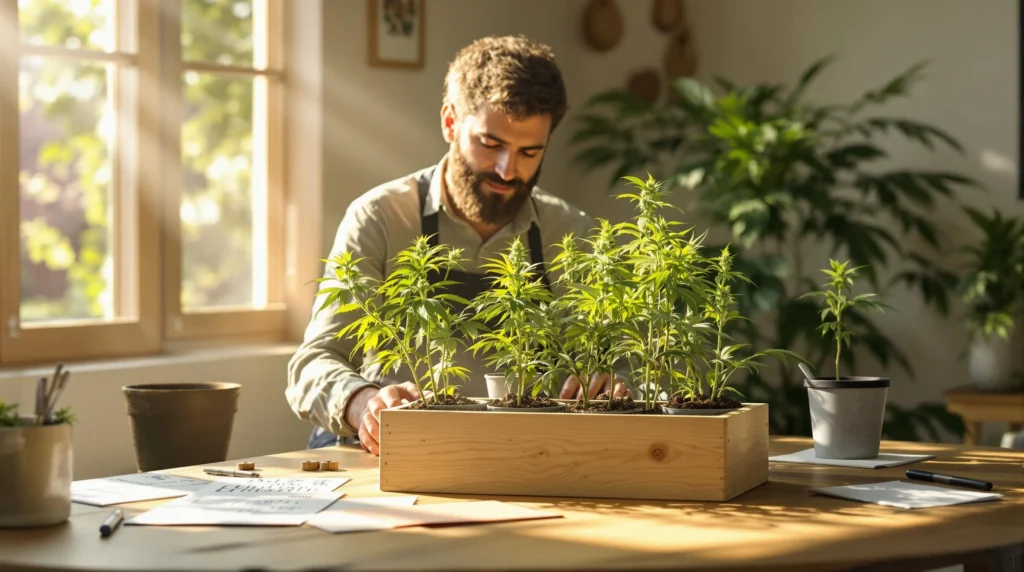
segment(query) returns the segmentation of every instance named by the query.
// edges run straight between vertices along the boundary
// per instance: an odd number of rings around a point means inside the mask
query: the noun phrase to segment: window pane
[[[254,239],[255,221],[265,216],[265,201],[259,200],[253,188],[265,183],[265,164],[254,151],[254,79],[240,79],[190,71],[184,74],[184,101],[181,146],[183,177],[181,204],[182,279],[181,300],[183,308],[190,309],[224,306],[254,306],[253,256],[264,256],[265,237]]]
[[[18,0],[19,21],[22,42],[27,43],[76,49],[80,48],[111,51],[115,49],[112,25],[115,0]]]
[[[253,20],[254,0],[182,0],[181,41],[184,59],[226,65],[253,66]]]
[[[116,123],[111,103],[107,65],[30,57],[22,59],[19,76],[20,134],[21,292],[21,317],[24,322],[52,319],[87,318],[109,318],[113,316],[112,204],[112,146]]]

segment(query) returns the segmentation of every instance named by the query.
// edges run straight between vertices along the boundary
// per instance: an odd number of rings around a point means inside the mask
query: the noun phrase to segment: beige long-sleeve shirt
[[[567,232],[581,238],[589,236],[594,221],[579,209],[537,187],[533,191],[533,201],[526,201],[514,220],[485,242],[469,224],[452,214],[442,199],[443,175],[447,159],[445,155],[434,174],[422,213],[420,211],[417,179],[426,169],[378,186],[351,202],[338,228],[330,258],[344,251],[351,251],[356,258],[364,258],[359,269],[368,277],[382,281],[393,269],[391,261],[397,252],[409,246],[420,233],[422,215],[438,213],[438,234],[440,243],[463,249],[463,268],[469,272],[483,274],[487,259],[498,257],[516,235],[524,242],[532,222],[537,221],[544,247],[544,260],[551,280],[558,278],[550,263],[559,252],[555,246]],[[324,299],[318,296],[302,343],[289,363],[286,396],[291,409],[302,419],[342,437],[353,437],[358,429],[345,422],[344,415],[349,400],[360,388],[412,380],[410,375],[383,375],[372,368],[364,367],[360,357],[348,360],[356,341],[336,338],[340,329],[358,317],[355,313],[335,314],[336,308],[329,307],[317,313]],[[462,384],[461,394],[471,396],[487,396],[484,375],[491,370],[469,352],[462,351],[455,360],[471,371],[470,380]],[[320,285],[327,288],[332,283],[324,282]]]

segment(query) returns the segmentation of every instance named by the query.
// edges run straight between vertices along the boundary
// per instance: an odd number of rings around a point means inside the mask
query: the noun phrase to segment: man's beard
[[[529,198],[540,176],[541,171],[540,166],[530,180],[525,182],[518,178],[507,182],[493,172],[478,173],[473,171],[465,157],[456,146],[449,155],[447,168],[450,175],[449,197],[460,214],[470,222],[492,225],[503,225],[513,220],[523,205]],[[512,186],[513,193],[505,195],[485,191],[482,186],[485,181],[489,181],[499,186]]]

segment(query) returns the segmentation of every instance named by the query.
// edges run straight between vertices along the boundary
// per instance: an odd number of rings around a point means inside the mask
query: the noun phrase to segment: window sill
[[[73,373],[99,373],[118,370],[159,368],[173,366],[192,365],[229,360],[243,360],[262,357],[289,355],[293,354],[297,347],[297,343],[275,342],[249,342],[211,347],[193,347],[182,345],[167,345],[162,353],[156,355],[63,363]],[[0,367],[0,382],[26,377],[33,378],[52,375],[55,364],[48,366],[12,366]]]

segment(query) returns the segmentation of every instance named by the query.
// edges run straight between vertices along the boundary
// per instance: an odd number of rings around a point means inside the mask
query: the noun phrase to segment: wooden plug
[[[302,471],[317,471],[320,467],[320,463],[317,461],[302,461]]]
[[[339,469],[339,465],[337,461],[320,461],[320,470],[325,471],[336,471]]]
[[[250,471],[255,470],[255,462],[244,461],[246,462],[237,462],[237,470],[243,470]]]

